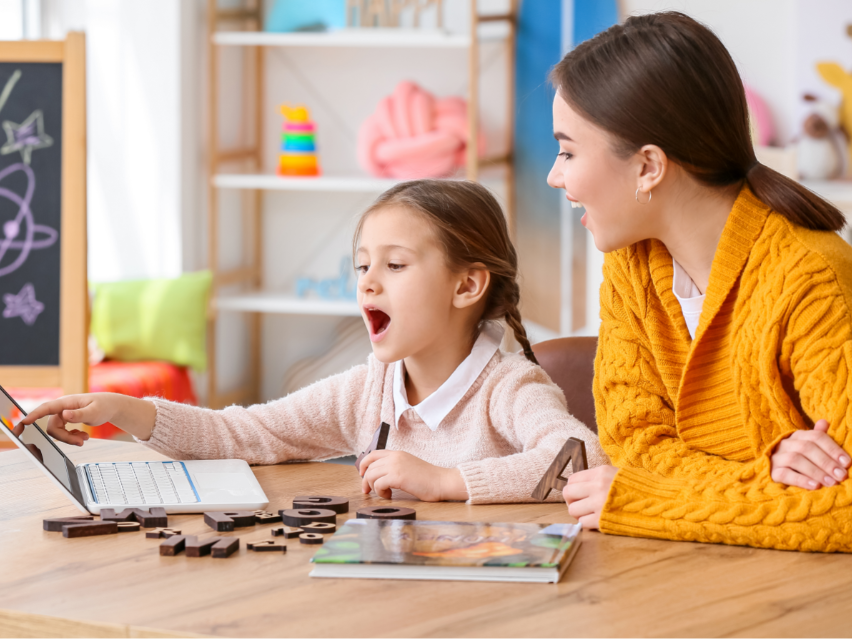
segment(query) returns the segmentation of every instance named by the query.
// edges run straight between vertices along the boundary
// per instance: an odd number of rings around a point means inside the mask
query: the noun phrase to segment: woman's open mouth
[[[391,319],[387,313],[375,307],[363,307],[367,316],[370,333],[370,338],[373,343],[377,342],[384,338],[391,322]]]

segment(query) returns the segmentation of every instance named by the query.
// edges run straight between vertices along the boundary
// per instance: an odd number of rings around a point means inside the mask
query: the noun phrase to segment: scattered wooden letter
[[[361,519],[384,519],[391,520],[395,519],[412,520],[416,520],[416,510],[409,508],[386,507],[379,506],[360,509],[356,512],[356,518]]]
[[[159,550],[160,556],[174,556],[182,552],[185,547],[187,537],[183,535],[175,535],[168,538],[160,544]]]
[[[62,529],[63,537],[68,538],[76,538],[114,534],[118,532],[118,523],[114,522],[92,521],[93,522],[78,524],[66,524]]]
[[[301,544],[316,545],[323,544],[324,538],[322,534],[316,533],[304,533],[299,536],[300,542]]]
[[[314,522],[302,526],[303,532],[308,532],[324,534],[328,534],[336,532],[337,526],[335,524],[324,522]]]
[[[259,511],[254,511],[256,524],[273,523],[277,522],[279,520],[279,516],[267,511],[257,510]]]
[[[370,444],[365,451],[358,456],[355,462],[356,470],[360,471],[360,464],[363,458],[371,452],[375,450],[385,450],[390,429],[389,424],[382,422],[379,428],[375,432]]]
[[[587,461],[584,441],[572,437],[567,440],[536,487],[532,494],[532,498],[542,501],[546,499],[552,490],[562,490],[567,483],[567,479],[561,476],[570,461],[574,472],[579,472],[587,469]]]
[[[117,532],[121,533],[132,532],[138,532],[141,528],[141,524],[138,522],[115,522],[117,525]]]
[[[221,537],[212,548],[212,558],[226,558],[233,554],[239,547],[240,540],[236,537]]]
[[[266,540],[264,541],[247,543],[247,549],[256,552],[286,552],[287,548],[286,544],[276,540]]]
[[[300,528],[288,526],[282,526],[271,529],[272,536],[283,536],[287,539],[297,538],[303,532]]]
[[[149,510],[134,508],[125,509],[117,514],[114,509],[108,508],[101,509],[101,521],[130,522],[135,521],[140,523],[143,528],[168,527],[168,518],[165,509],[160,507],[153,507]]]
[[[320,508],[332,510],[338,514],[348,513],[349,509],[349,499],[344,497],[324,496],[298,496],[293,499],[293,509],[316,508]]]
[[[68,517],[47,519],[43,520],[43,530],[51,532],[62,532],[64,526],[83,523],[87,521],[93,521],[93,516],[80,516],[78,517]]]
[[[243,527],[254,526],[256,521],[256,514],[252,511],[236,511],[232,512],[204,512],[204,520],[207,525],[219,532],[228,532],[232,531],[237,527]]]
[[[180,535],[182,531],[169,528],[158,528],[154,530],[146,533],[145,537],[151,539],[169,538],[176,535]]]
[[[332,510],[316,508],[308,508],[306,509],[289,509],[280,511],[282,522],[286,525],[296,527],[300,527],[315,522],[319,522],[336,523],[336,513]]]

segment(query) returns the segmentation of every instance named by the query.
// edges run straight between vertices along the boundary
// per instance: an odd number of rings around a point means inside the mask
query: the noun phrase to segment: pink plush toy
[[[404,81],[398,84],[392,95],[382,99],[376,110],[361,126],[358,138],[358,161],[364,169],[375,176],[403,179],[442,177],[452,174],[457,167],[464,165],[468,138],[466,101],[458,97],[438,99],[412,82]],[[479,135],[478,151],[480,156],[484,153],[484,136]]]
[[[752,140],[755,145],[766,146],[771,145],[774,141],[775,135],[775,131],[770,111],[768,107],[760,95],[748,86],[746,84],[744,88],[749,112]]]

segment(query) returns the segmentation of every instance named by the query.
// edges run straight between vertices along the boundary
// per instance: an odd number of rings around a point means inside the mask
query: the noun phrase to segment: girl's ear
[[[638,159],[641,165],[637,186],[642,192],[647,193],[651,191],[661,183],[667,173],[668,165],[668,158],[664,151],[659,147],[655,145],[645,145],[638,152]]]
[[[490,273],[483,264],[478,263],[473,265],[468,269],[461,272],[457,281],[456,289],[453,299],[453,304],[457,309],[466,308],[474,305],[482,299],[486,293],[490,282]]]

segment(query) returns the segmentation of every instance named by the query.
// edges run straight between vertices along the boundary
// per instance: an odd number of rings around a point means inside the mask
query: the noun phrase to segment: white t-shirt
[[[694,282],[683,268],[677,261],[673,259],[673,291],[681,307],[684,318],[691,337],[693,340],[699,323],[704,301],[706,296],[702,294]]]

